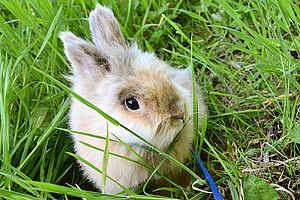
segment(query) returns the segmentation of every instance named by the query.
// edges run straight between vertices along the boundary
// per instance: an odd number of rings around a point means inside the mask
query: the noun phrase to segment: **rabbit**
[[[179,139],[169,155],[185,165],[190,155],[189,145],[193,142],[193,99],[193,86],[191,72],[191,68],[181,69],[174,68],[156,57],[153,53],[145,52],[138,48],[136,43],[128,44],[112,11],[107,7],[97,4],[96,8],[90,13],[89,20],[93,43],[82,39],[67,31],[60,34],[66,56],[70,62],[74,73],[70,77],[73,91],[85,98],[100,109],[161,150],[165,152],[182,128]],[[162,157],[139,146],[147,146],[145,143],[121,127],[113,125],[97,112],[73,97],[69,115],[69,123],[71,130],[89,133],[100,136],[106,137],[107,131],[112,133],[129,146],[153,166],[156,167]],[[151,172],[143,166],[120,157],[110,154],[108,158],[107,175],[127,188],[132,188],[148,180]],[[101,170],[104,153],[81,143],[84,142],[101,149],[105,149],[105,140],[74,133],[70,133],[74,143],[74,150],[76,154]],[[102,175],[81,161],[78,161],[84,176],[92,182],[96,188],[108,194],[117,194],[124,190],[108,177],[104,188],[102,188]],[[183,178],[183,170],[176,164],[167,159],[158,171],[163,175],[171,177]],[[141,162],[126,146],[119,142],[109,141],[109,151],[129,158]],[[206,111],[204,100],[200,90],[200,86],[196,85],[199,116],[199,127],[201,127]],[[109,139],[116,139],[112,134]],[[155,175],[155,179],[160,178]]]

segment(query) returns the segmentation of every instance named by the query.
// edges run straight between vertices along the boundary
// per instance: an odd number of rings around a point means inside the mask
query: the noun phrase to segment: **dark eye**
[[[137,99],[133,97],[129,97],[131,98],[128,98],[125,100],[125,104],[128,109],[133,110],[138,110],[140,107]]]

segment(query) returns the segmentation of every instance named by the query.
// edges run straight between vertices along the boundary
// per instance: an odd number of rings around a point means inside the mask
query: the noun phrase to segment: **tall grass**
[[[234,1],[225,0],[177,1],[147,1],[115,0],[98,2],[112,8],[121,26],[121,30],[130,42],[136,41],[142,49],[156,53],[159,57],[176,67],[185,67],[192,64],[196,71],[195,76],[203,88],[209,112],[206,124],[194,144],[195,152],[201,158],[216,182],[224,199],[254,198],[250,193],[259,185],[279,194],[280,199],[300,199],[300,123],[300,104],[299,99],[300,83],[300,11],[298,1],[281,0],[253,1],[240,0]],[[68,135],[68,109],[70,101],[69,83],[63,77],[71,73],[71,69],[64,55],[62,42],[57,38],[60,31],[69,30],[81,37],[91,39],[87,20],[89,13],[95,6],[98,1],[30,0],[26,1],[10,0],[1,0],[0,5],[0,81],[0,108],[1,130],[0,141],[0,197],[7,199],[70,199],[74,197],[93,199],[102,197],[113,198],[127,198],[121,195],[109,195],[95,190],[80,174],[74,158],[71,139]],[[198,180],[184,197],[194,199],[214,198],[202,190],[209,190],[207,184],[201,185],[199,180],[204,177],[194,158],[185,166]],[[128,190],[133,199],[158,199],[159,197],[136,194]],[[158,169],[144,163],[152,172]],[[276,195],[268,195],[268,199],[277,199]],[[183,192],[179,186],[172,190]],[[161,152],[169,160],[168,154]]]

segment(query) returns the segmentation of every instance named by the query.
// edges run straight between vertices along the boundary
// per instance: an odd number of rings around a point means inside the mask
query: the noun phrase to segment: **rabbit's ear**
[[[90,28],[91,30],[94,43],[102,50],[104,50],[113,46],[125,46],[125,40],[123,35],[120,29],[119,23],[118,22],[114,16],[112,11],[109,9],[99,4],[97,4],[96,8],[90,14],[89,20],[90,24]]]
[[[98,49],[95,45],[91,43],[77,37],[71,32],[62,32],[59,37],[63,41],[65,50],[65,54],[72,64],[72,66],[75,75],[81,78],[85,78],[94,81],[98,78],[105,74],[110,72],[111,70],[109,62]]]

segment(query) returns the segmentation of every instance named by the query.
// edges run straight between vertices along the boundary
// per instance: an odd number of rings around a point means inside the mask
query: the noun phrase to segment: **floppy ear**
[[[75,75],[81,78],[85,78],[86,79],[95,81],[96,80],[103,75],[111,71],[109,62],[98,49],[95,45],[91,43],[77,37],[71,32],[62,32],[59,37],[63,41],[66,55],[69,60],[72,64],[72,66]]]
[[[91,30],[94,43],[102,50],[100,51],[106,50],[111,48],[109,47],[115,46],[119,47],[121,46],[125,46],[125,40],[123,35],[120,29],[120,27],[118,22],[114,16],[112,11],[109,9],[99,4],[97,4],[96,9],[91,12],[89,17],[90,27]]]

